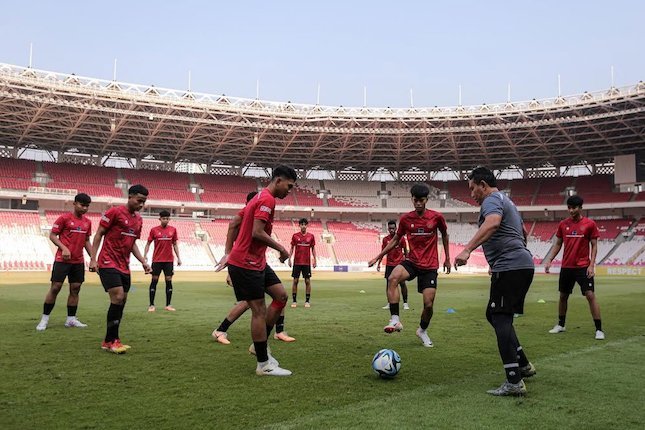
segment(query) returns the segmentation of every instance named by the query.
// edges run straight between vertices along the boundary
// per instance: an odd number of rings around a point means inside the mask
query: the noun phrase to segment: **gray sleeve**
[[[493,214],[497,214],[503,217],[503,203],[500,197],[494,194],[486,198],[482,204],[481,209],[481,214],[484,219],[489,215]]]

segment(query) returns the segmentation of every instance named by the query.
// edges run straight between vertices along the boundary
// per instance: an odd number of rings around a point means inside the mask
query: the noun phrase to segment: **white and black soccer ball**
[[[382,349],[376,353],[372,361],[372,367],[375,373],[381,377],[387,379],[394,378],[400,370],[401,366],[401,359],[399,355],[396,351],[389,349]]]

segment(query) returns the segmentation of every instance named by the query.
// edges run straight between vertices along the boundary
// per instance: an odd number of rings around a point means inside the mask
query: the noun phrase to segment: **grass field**
[[[556,323],[556,276],[537,276],[527,298],[526,315],[516,319],[517,333],[539,374],[527,381],[528,396],[521,398],[495,398],[484,393],[504,380],[493,332],[483,317],[488,292],[487,277],[441,276],[430,334],[436,347],[423,348],[414,333],[420,313],[420,295],[411,292],[412,311],[402,311],[403,333],[387,335],[381,331],[390,314],[380,307],[385,303],[384,282],[377,274],[315,274],[312,308],[287,309],[286,327],[298,341],[288,344],[270,341],[275,357],[295,374],[287,378],[257,377],[254,358],[249,355],[249,315],[245,315],[229,329],[230,346],[214,343],[209,335],[233,305],[232,290],[224,285],[222,274],[177,274],[174,284],[176,313],[147,313],[147,283],[143,275],[135,275],[120,337],[134,348],[119,357],[99,350],[104,332],[108,299],[92,273],[82,290],[79,318],[90,325],[87,329],[64,329],[66,291],[60,295],[46,332],[35,332],[47,286],[48,274],[0,274],[1,379],[0,384],[0,425],[3,429],[146,428],[235,429],[258,428],[292,429],[403,428],[497,429],[512,428],[593,429],[642,428],[645,417],[644,400],[645,324],[645,278],[628,277],[597,278],[597,290],[607,341],[596,341],[586,301],[578,292],[570,300],[566,334],[549,335],[547,331]],[[402,371],[393,381],[379,380],[370,369],[372,355],[383,347],[394,348],[402,357]],[[165,300],[161,281],[156,304]]]

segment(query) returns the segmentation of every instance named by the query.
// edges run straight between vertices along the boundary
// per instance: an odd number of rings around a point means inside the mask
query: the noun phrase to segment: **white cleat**
[[[561,333],[566,331],[566,328],[563,326],[558,325],[560,324],[556,324],[550,331],[549,329],[549,333],[554,334]]]
[[[256,374],[260,376],[288,376],[292,375],[292,372],[286,369],[281,368],[276,364],[277,362],[270,360],[262,364],[258,363],[256,369]]]
[[[65,327],[70,328],[74,327],[79,328],[86,328],[88,324],[85,324],[80,321],[75,317],[71,319],[68,319],[65,323]]]
[[[598,340],[603,340],[605,339],[605,335],[603,331],[599,330],[597,330],[595,334],[595,339]]]
[[[388,324],[384,327],[384,331],[387,333],[399,332],[402,331],[403,327],[402,323],[390,320]]]
[[[48,324],[48,320],[45,320],[41,319],[36,328],[37,331],[45,331],[47,328]]]
[[[391,309],[390,308],[389,302],[387,305],[386,303],[386,305],[382,307],[382,309],[387,310]]]
[[[416,335],[420,338],[422,342],[424,347],[433,347],[433,343],[429,337],[426,330],[423,330],[419,327],[416,331]]]
[[[410,308],[408,303],[404,303],[403,305],[403,309],[405,310],[409,310]]]
[[[256,352],[254,343],[251,343],[251,344],[248,350],[250,354],[255,355],[256,355]],[[267,348],[267,352],[269,355],[270,357],[271,353],[271,349],[268,345]]]

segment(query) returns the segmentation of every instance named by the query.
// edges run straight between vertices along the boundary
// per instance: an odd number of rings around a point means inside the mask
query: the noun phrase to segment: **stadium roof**
[[[410,171],[464,170],[480,164],[499,169],[515,166],[522,168],[604,163],[613,160],[614,156],[642,151],[645,131],[645,84],[549,99],[488,105],[422,108],[335,107],[274,102],[143,86],[38,70],[0,63],[0,143],[9,146],[132,158],[243,166],[251,164],[269,167],[281,162],[303,169],[376,171],[383,168],[393,172]]]

